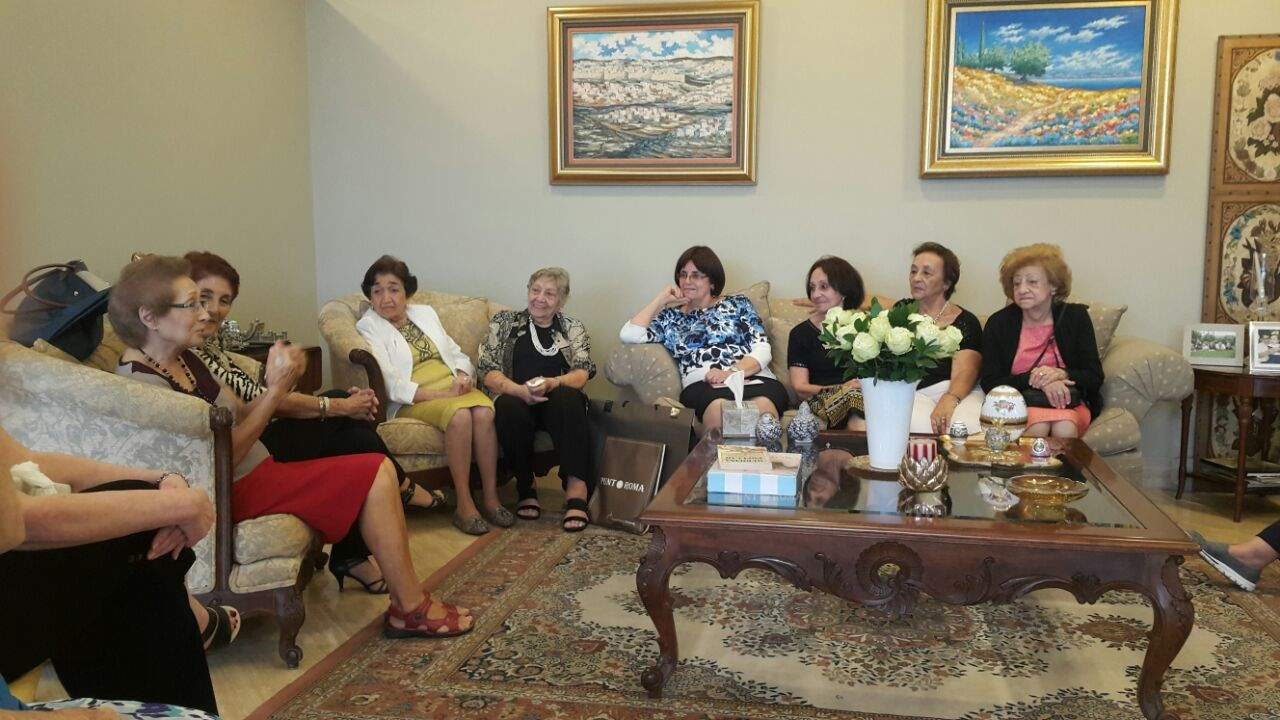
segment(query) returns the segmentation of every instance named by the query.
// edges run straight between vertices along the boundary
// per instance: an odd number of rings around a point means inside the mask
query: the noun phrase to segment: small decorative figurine
[[[1040,458],[1047,458],[1050,454],[1050,449],[1046,439],[1042,437],[1039,437],[1034,439],[1031,445],[1030,453],[1033,457]]]
[[[809,444],[815,440],[819,432],[819,422],[807,403],[801,403],[798,411],[788,426],[788,434],[791,445]]]
[[[950,425],[948,433],[954,440],[963,441],[970,435],[967,425],[963,421],[953,420]]]
[[[985,436],[986,444],[989,450],[994,453],[1000,453],[1009,445],[1011,438],[1009,431],[1004,426],[1004,421],[996,419],[985,432]]]

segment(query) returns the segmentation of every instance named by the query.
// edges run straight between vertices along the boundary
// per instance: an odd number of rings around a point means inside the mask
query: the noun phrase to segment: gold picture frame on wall
[[[1172,95],[1179,0],[928,0],[920,176],[926,178],[1067,175],[1163,174],[1168,172]]]
[[[548,78],[550,178],[551,184],[754,184],[756,180],[756,124],[759,0],[548,8]]]

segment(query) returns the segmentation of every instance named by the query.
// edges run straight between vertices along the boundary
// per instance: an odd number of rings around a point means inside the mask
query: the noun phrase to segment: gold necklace
[[[943,306],[937,314],[931,314],[926,312],[925,314],[932,319],[935,324],[938,324],[940,317],[945,313],[949,306],[949,300],[945,301]]]

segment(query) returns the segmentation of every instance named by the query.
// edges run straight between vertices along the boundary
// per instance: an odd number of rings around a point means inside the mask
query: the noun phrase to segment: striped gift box
[[[707,472],[707,493],[722,493],[756,495],[787,496],[795,497],[798,493],[797,471],[793,468],[783,468],[776,465],[772,471],[726,471],[721,469],[717,463]]]
[[[795,508],[799,506],[799,495],[768,495],[708,492],[707,503],[711,505],[721,505],[745,507],[776,508]]]

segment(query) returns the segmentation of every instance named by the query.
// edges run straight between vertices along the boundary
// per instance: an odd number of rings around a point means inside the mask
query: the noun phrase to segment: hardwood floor
[[[248,620],[236,643],[210,655],[209,664],[220,708],[226,720],[241,720],[271,696],[297,678],[385,610],[387,602],[386,596],[369,596],[348,584],[347,592],[339,593],[331,575],[324,571],[311,584],[306,592],[307,618],[298,640],[305,653],[299,670],[287,669],[276,654],[276,626],[270,617]],[[1188,492],[1180,502],[1173,499],[1176,480],[1171,472],[1148,472],[1141,478],[1130,476],[1156,504],[1184,529],[1198,531],[1211,539],[1232,542],[1243,541],[1280,516],[1280,500],[1252,496],[1246,500],[1244,519],[1238,524],[1231,521],[1232,496],[1218,492]],[[412,550],[418,572],[425,578],[448,562],[475,539],[454,529],[447,513],[411,512],[408,518]],[[553,476],[539,480],[540,496],[545,509],[558,511],[564,500],[557,479]],[[58,697],[55,684],[46,682],[41,685],[41,696]],[[507,507],[514,507],[514,487],[509,485],[502,490]]]

